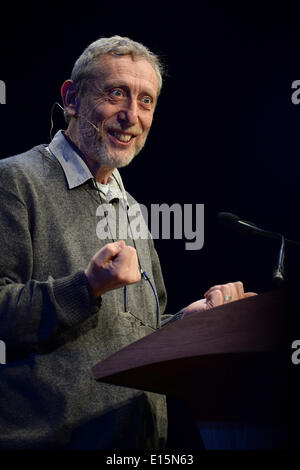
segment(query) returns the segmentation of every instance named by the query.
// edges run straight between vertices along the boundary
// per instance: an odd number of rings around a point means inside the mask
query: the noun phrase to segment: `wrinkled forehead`
[[[100,56],[95,60],[90,74],[89,74],[94,86],[97,88],[105,88],[111,84],[113,86],[119,82],[125,85],[145,88],[145,92],[148,89],[154,97],[157,97],[159,84],[156,72],[154,68],[150,62],[144,58],[139,56],[106,54]]]

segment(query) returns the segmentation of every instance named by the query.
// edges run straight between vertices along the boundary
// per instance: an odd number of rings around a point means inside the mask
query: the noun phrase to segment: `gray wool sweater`
[[[124,291],[120,289],[109,292],[97,300],[92,294],[83,271],[94,254],[110,240],[99,240],[96,234],[96,211],[99,204],[99,195],[92,180],[69,190],[61,164],[46,149],[46,145],[40,145],[23,154],[0,161],[0,337],[7,345],[7,365],[0,365],[0,449],[159,449],[164,447],[167,430],[167,422],[165,396],[96,382],[92,377],[91,369],[96,363],[130,343],[152,332],[148,325],[156,325],[156,301],[150,286],[145,280],[127,287],[128,308],[140,318],[142,323],[124,311]],[[140,262],[155,284],[162,314],[166,304],[166,294],[159,261],[151,237],[145,240],[135,240]],[[134,199],[127,193],[129,204],[135,203]],[[116,199],[112,203],[118,208],[119,203]],[[127,243],[132,245],[130,238]]]

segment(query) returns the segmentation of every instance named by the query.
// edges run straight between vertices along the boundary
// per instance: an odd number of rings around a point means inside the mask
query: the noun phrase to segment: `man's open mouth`
[[[135,137],[135,136],[131,134],[123,133],[123,132],[111,129],[108,129],[108,133],[112,136],[119,141],[123,143],[128,143],[131,139]]]

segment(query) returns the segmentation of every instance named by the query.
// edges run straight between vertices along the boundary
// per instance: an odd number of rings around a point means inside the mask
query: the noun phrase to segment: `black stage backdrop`
[[[142,152],[129,167],[121,170],[127,189],[141,202],[149,207],[154,204],[205,204],[205,232],[203,249],[197,251],[185,250],[185,240],[156,240],[156,246],[160,256],[169,297],[169,312],[174,312],[201,296],[213,284],[242,280],[247,290],[262,292],[272,289],[272,275],[279,247],[278,241],[230,231],[219,227],[216,216],[219,211],[230,211],[266,229],[283,233],[289,239],[300,240],[299,199],[300,110],[292,84],[300,78],[300,12],[295,3],[239,2],[216,1],[202,2],[88,2],[56,5],[51,2],[32,4],[6,4],[1,14],[1,43],[0,78],[6,84],[6,104],[0,105],[0,157],[4,158],[24,151],[38,144],[49,142],[50,113],[53,103],[60,100],[60,85],[69,77],[74,62],[88,44],[102,36],[123,35],[143,43],[162,56],[168,71],[147,144]],[[289,280],[297,279],[300,247],[289,246],[286,255],[286,273]],[[55,131],[64,126],[61,110],[57,107],[54,112]]]

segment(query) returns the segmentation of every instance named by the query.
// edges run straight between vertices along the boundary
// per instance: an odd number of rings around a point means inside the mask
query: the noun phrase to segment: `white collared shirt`
[[[62,131],[60,130],[55,135],[50,144],[46,148],[59,162],[64,172],[68,185],[69,189],[72,189],[84,183],[90,179],[95,181],[91,172],[81,156],[75,150],[64,136]],[[106,202],[110,202],[114,199],[118,199],[125,200],[127,207],[128,203],[126,193],[119,171],[115,169],[109,179],[109,183],[105,185],[96,182],[99,189]]]

